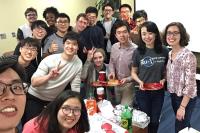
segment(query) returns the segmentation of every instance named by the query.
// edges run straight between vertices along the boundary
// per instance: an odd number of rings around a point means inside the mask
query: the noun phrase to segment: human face
[[[33,37],[39,40],[42,40],[47,34],[47,32],[44,28],[40,27],[35,27],[32,31]]]
[[[128,44],[129,40],[129,33],[126,26],[123,26],[116,29],[116,37],[120,43],[121,44]]]
[[[61,17],[57,18],[56,26],[58,31],[58,32],[65,33],[66,33],[68,29],[70,24],[69,25],[69,20],[66,18],[62,18]]]
[[[34,47],[28,45],[26,45],[20,48],[20,58],[27,62],[29,62],[35,59],[37,55],[37,49],[38,48]]]
[[[89,25],[92,26],[96,24],[97,18],[96,14],[94,13],[87,13],[86,16],[87,16]]]
[[[148,32],[146,27],[142,27],[141,30],[141,36],[143,41],[146,45],[146,47],[151,48],[155,47],[154,46],[155,38],[155,33],[151,32]]]
[[[174,46],[180,45],[180,36],[181,38],[179,28],[176,26],[171,26],[169,27],[168,27],[166,35],[166,41],[169,45],[173,47]]]
[[[128,7],[122,7],[120,11],[120,16],[122,20],[129,21],[131,14],[131,12]]]
[[[73,55],[77,54],[78,46],[78,42],[75,40],[69,40],[69,39],[65,41],[64,46],[64,51],[65,55],[70,56],[75,56]]]
[[[55,14],[51,13],[47,13],[45,17],[45,19],[48,25],[50,26],[54,26],[56,22],[56,19]]]
[[[95,52],[93,56],[93,61],[96,67],[98,67],[102,66],[104,62],[104,58],[102,53],[100,52]]]
[[[136,22],[137,27],[139,27],[146,21],[144,17],[139,17],[141,18],[137,18],[135,22]]]
[[[79,121],[81,114],[81,103],[80,103],[79,99],[75,98],[70,98],[66,100],[61,107],[58,112],[57,116],[58,122],[60,125],[62,131],[65,130],[67,130],[71,128]],[[69,111],[64,111],[64,109],[71,110]],[[68,114],[64,113],[66,112],[70,112]],[[80,112],[80,113],[78,113],[78,109]]]
[[[114,12],[112,8],[110,6],[106,6],[103,11],[103,15],[106,20],[110,20],[111,19]]]
[[[17,95],[13,94],[9,88],[6,88],[6,90],[4,94],[0,96],[0,132],[7,132],[14,131],[22,116],[24,112],[25,105],[26,99],[26,95]],[[0,82],[4,83],[5,84],[12,84],[17,82],[21,82],[19,75],[13,70],[13,69],[9,68],[2,73],[0,73]]]
[[[87,19],[83,17],[81,17],[77,20],[79,21],[76,21],[76,28],[77,32],[81,32],[82,31],[87,27],[88,23]]]
[[[32,23],[37,20],[37,16],[36,12],[31,12],[33,11],[29,12],[26,14],[26,18],[30,24],[31,23]]]

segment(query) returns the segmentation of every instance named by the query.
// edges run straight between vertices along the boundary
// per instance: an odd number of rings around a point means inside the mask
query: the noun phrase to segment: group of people
[[[197,90],[195,77],[197,61],[195,55],[185,47],[189,44],[189,36],[183,24],[179,22],[173,22],[167,25],[163,33],[160,32],[157,26],[154,22],[148,20],[147,13],[143,10],[135,11],[131,19],[131,13],[132,9],[130,5],[126,4],[121,5],[119,9],[120,13],[120,18],[113,18],[114,8],[109,2],[102,7],[103,19],[97,22],[98,12],[95,7],[88,7],[84,13],[80,13],[77,17],[75,27],[70,26],[70,17],[64,13],[59,13],[57,9],[53,7],[49,7],[44,10],[43,15],[47,23],[41,20],[37,20],[37,11],[33,8],[28,8],[25,12],[25,16],[29,23],[19,27],[17,36],[18,44],[15,49],[13,56],[6,57],[2,56],[0,59],[0,118],[7,122],[0,123],[0,132],[8,132],[12,133],[17,132],[17,124],[21,123],[23,127],[23,133],[81,133],[89,131],[89,125],[87,113],[83,98],[87,98],[90,94],[95,93],[96,88],[91,84],[98,80],[100,70],[106,73],[106,80],[119,80],[119,85],[111,89],[105,88],[106,97],[109,101],[114,94],[115,104],[122,104],[137,107],[151,117],[148,127],[148,133],[157,133],[161,111],[163,105],[165,88],[170,92],[173,110],[176,116],[175,129],[176,133],[186,127],[190,127],[190,120],[196,101]],[[164,86],[159,89],[144,87],[148,83],[158,83]],[[170,52],[166,46],[171,46]]]

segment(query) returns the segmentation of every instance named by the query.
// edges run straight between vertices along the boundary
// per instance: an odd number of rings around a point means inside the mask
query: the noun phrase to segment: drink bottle
[[[132,113],[130,109],[129,110],[128,105],[125,105],[125,107],[122,113],[121,114],[121,126],[129,131],[129,133],[132,133]]]

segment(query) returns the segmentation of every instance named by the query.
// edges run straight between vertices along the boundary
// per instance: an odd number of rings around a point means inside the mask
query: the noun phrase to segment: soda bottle
[[[86,105],[87,111],[89,116],[90,115],[95,115],[93,114],[97,113],[97,105],[96,100],[92,94],[90,93],[89,97],[87,98]]]
[[[132,133],[132,113],[130,109],[129,110],[128,105],[125,105],[125,107],[122,113],[121,114],[121,126],[129,131],[129,133]]]

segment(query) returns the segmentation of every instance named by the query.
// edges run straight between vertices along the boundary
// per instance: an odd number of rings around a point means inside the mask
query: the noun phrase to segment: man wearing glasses
[[[32,37],[32,33],[31,26],[33,22],[37,20],[37,10],[31,7],[29,8],[27,8],[24,14],[26,19],[27,19],[28,23],[25,24],[20,26],[17,31],[17,39],[18,41],[22,40],[27,37]]]
[[[16,128],[24,112],[25,105],[26,101],[26,95],[25,95],[27,91],[27,84],[23,83],[24,79],[24,74],[25,74],[22,67],[18,64],[16,60],[11,57],[0,57],[0,121],[0,131],[1,133],[5,132],[10,133],[15,133],[17,132],[17,128]]]

